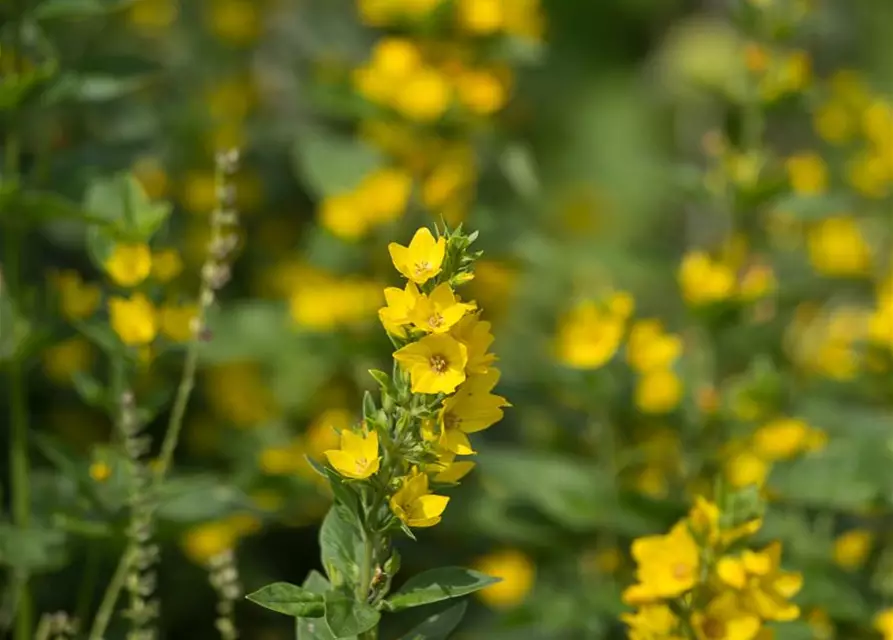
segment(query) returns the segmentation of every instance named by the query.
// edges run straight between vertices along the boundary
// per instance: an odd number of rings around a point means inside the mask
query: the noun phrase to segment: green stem
[[[99,550],[96,545],[91,541],[87,550],[85,563],[84,574],[80,584],[75,613],[75,619],[80,620],[85,620],[88,618],[96,586],[100,564],[100,557]]]
[[[120,559],[114,574],[107,587],[88,636],[88,640],[103,640],[107,628],[112,618],[119,595],[124,586],[130,566],[131,550],[129,543]]]
[[[185,360],[183,372],[170,418],[163,440],[154,481],[156,487],[161,484],[172,462],[174,453],[178,443],[189,399],[194,388],[199,354],[199,337],[194,337],[188,348]],[[203,312],[200,312],[199,324],[203,325],[204,321]]]
[[[359,602],[366,603],[368,599],[369,592],[371,587],[376,542],[373,534],[369,532],[364,532],[364,543],[363,556],[361,560],[360,571],[360,576],[356,592],[356,597]],[[378,632],[377,627],[365,632],[359,636],[359,640],[377,640],[378,636]]]

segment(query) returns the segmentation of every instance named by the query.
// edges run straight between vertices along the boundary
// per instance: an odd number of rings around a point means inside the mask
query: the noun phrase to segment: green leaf
[[[855,202],[851,195],[843,193],[835,193],[816,196],[805,196],[789,193],[775,200],[772,206],[774,210],[788,214],[802,220],[818,220],[828,217],[838,215],[843,211],[851,210]]]
[[[391,609],[395,611],[418,606],[467,595],[501,581],[498,579],[473,570],[459,567],[445,567],[427,571],[411,578],[393,595],[387,601]]]
[[[184,523],[193,523],[221,518],[237,511],[251,508],[251,502],[247,495],[238,488],[229,484],[221,477],[209,475],[170,478],[164,482],[158,497],[158,518]]]
[[[31,331],[30,325],[24,316],[20,314],[3,280],[3,273],[0,269],[0,363],[15,357],[22,358],[22,351]]]
[[[0,524],[0,564],[22,570],[32,571],[43,570],[57,567],[63,559],[66,537],[64,533],[60,531],[35,527],[21,528],[6,524]]]
[[[383,164],[383,159],[380,153],[355,138],[313,130],[309,130],[300,134],[293,150],[293,160],[298,173],[319,198],[346,193],[355,189],[363,178]]]
[[[98,408],[106,408],[106,392],[103,386],[95,377],[84,371],[76,371],[72,378],[75,389],[80,397],[87,405]]]
[[[321,617],[324,613],[323,596],[298,586],[283,582],[276,582],[268,585],[246,596],[247,599],[261,606],[276,612],[297,617]]]
[[[100,219],[113,224],[116,232],[115,237],[108,233],[103,234],[106,243],[112,240],[148,241],[161,227],[170,215],[171,209],[168,203],[151,203],[140,182],[132,174],[122,173],[113,176],[100,178],[90,184],[85,195],[85,208]]]
[[[359,568],[356,562],[356,558],[360,557],[363,544],[354,517],[345,507],[338,505],[333,505],[326,516],[320,529],[319,538],[323,565],[330,581],[334,587],[338,587],[346,583],[351,585],[355,584],[359,578]]]
[[[39,20],[56,19],[64,18],[66,19],[87,17],[105,14],[108,9],[98,0],[46,0],[37,6],[33,13],[34,17]]]
[[[42,102],[47,106],[67,102],[106,102],[126,96],[147,85],[148,78],[143,76],[131,78],[95,74],[91,75],[79,75],[72,73],[67,73],[55,79],[42,95]]]
[[[296,618],[296,634],[297,640],[335,640],[335,637],[329,629],[324,619],[304,618]]]
[[[325,577],[316,570],[311,570],[308,574],[303,584],[303,588],[313,593],[319,594],[323,594],[329,590],[331,585]]]
[[[446,640],[459,624],[464,616],[467,608],[467,602],[463,601],[445,610],[431,615],[423,622],[406,634],[400,637],[400,640]]]
[[[351,513],[355,514],[359,518],[361,515],[359,498],[354,488],[341,477],[338,473],[328,467],[324,468],[326,478],[328,479],[334,495],[337,501],[346,507]]]
[[[325,593],[325,621],[334,637],[340,639],[351,638],[376,627],[381,617],[380,613],[365,602],[358,602],[352,597],[339,590],[333,590]]]

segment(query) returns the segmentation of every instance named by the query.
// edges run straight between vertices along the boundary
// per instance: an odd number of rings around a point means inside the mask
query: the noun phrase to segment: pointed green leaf
[[[446,640],[449,636],[458,626],[465,614],[468,602],[463,601],[445,610],[432,614],[423,622],[406,634],[401,636],[400,640]]]
[[[357,601],[352,597],[341,591],[334,590],[325,593],[325,619],[330,631],[337,639],[351,638],[376,627],[380,619],[381,615],[378,611],[366,603]]]
[[[330,584],[326,578],[316,570],[311,570],[308,574],[303,583],[303,588],[313,593],[323,594],[330,589]]]
[[[276,582],[268,585],[246,596],[247,599],[261,606],[276,612],[297,617],[321,617],[324,612],[323,596],[298,586],[283,582]]]
[[[389,607],[395,611],[407,608],[419,606],[469,594],[499,582],[500,578],[494,578],[473,570],[459,567],[445,567],[424,572],[409,579],[398,592],[391,596],[388,600]]]
[[[359,578],[359,568],[355,559],[361,556],[362,541],[353,516],[345,507],[336,504],[330,509],[321,526],[319,538],[323,565],[330,581],[335,588],[346,583],[354,585]]]

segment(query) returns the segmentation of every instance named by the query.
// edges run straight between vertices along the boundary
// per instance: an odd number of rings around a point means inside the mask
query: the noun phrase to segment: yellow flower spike
[[[411,281],[417,284],[423,284],[440,273],[446,250],[446,239],[441,237],[435,240],[430,230],[423,227],[416,232],[407,248],[396,243],[390,243],[388,247],[395,268],[403,275]]]
[[[637,564],[637,574],[638,583],[625,590],[622,597],[624,602],[631,605],[645,604],[681,595],[695,586],[699,580],[700,564],[700,550],[685,521],[681,521],[674,526],[668,534],[642,537],[634,541],[632,547],[632,554]]]
[[[491,322],[481,321],[479,315],[468,313],[451,330],[450,335],[466,347],[468,359],[466,370],[468,374],[483,374],[488,372],[496,360],[496,355],[487,352],[494,340],[491,330]]]
[[[152,264],[152,256],[149,247],[141,242],[136,244],[117,244],[103,265],[105,270],[114,282],[123,287],[135,287],[148,277],[151,272]]]
[[[153,342],[158,332],[158,322],[156,309],[150,300],[143,294],[136,294],[129,298],[114,297],[109,300],[109,311],[111,327],[124,344],[131,346],[144,346]]]
[[[414,325],[425,332],[438,334],[447,332],[463,318],[467,312],[473,311],[476,307],[475,303],[460,303],[448,283],[443,283],[434,289],[430,296],[421,296],[415,299],[415,303],[408,315]]]
[[[760,630],[761,620],[751,612],[741,608],[733,593],[726,592],[720,594],[708,604],[705,611],[695,611],[692,615],[692,625],[695,630],[697,640],[754,640]]]
[[[408,526],[417,528],[430,527],[439,523],[449,501],[449,497],[429,493],[429,481],[428,476],[415,470],[412,475],[404,478],[401,488],[390,498],[390,506],[393,513],[404,523]]]
[[[350,430],[342,430],[339,449],[325,451],[324,453],[330,464],[338,473],[347,478],[361,480],[370,477],[379,470],[380,462],[378,433],[373,430],[364,435],[355,433]]]
[[[432,334],[402,348],[395,352],[393,357],[404,370],[410,370],[412,393],[453,393],[466,378],[465,368],[468,361],[468,352],[466,346],[447,334]]]

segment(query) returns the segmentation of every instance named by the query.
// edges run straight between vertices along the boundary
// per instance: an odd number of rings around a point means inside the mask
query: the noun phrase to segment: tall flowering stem
[[[488,351],[494,339],[475,302],[462,300],[455,290],[473,278],[473,263],[480,254],[469,250],[477,234],[465,235],[460,229],[419,229],[407,246],[393,243],[388,247],[395,268],[405,278],[405,286],[386,288],[379,317],[395,349],[393,372],[370,371],[380,390],[377,401],[368,391],[363,400],[363,420],[340,433],[340,447],[325,452],[327,465],[312,464],[330,482],[336,501],[322,525],[320,540],[327,578],[312,573],[302,587],[277,582],[247,596],[264,607],[299,618],[298,625],[320,624],[306,619],[322,617],[334,637],[356,636],[369,640],[379,637],[377,630],[382,614],[397,615],[404,609],[469,594],[496,581],[482,574],[457,567],[434,569],[408,581],[398,593],[390,594],[391,581],[401,565],[392,541],[400,532],[415,540],[415,531],[439,524],[450,500],[444,493],[471,471],[475,463],[457,458],[475,454],[468,435],[486,429],[502,419],[507,400],[492,393],[499,379],[495,356]]]

